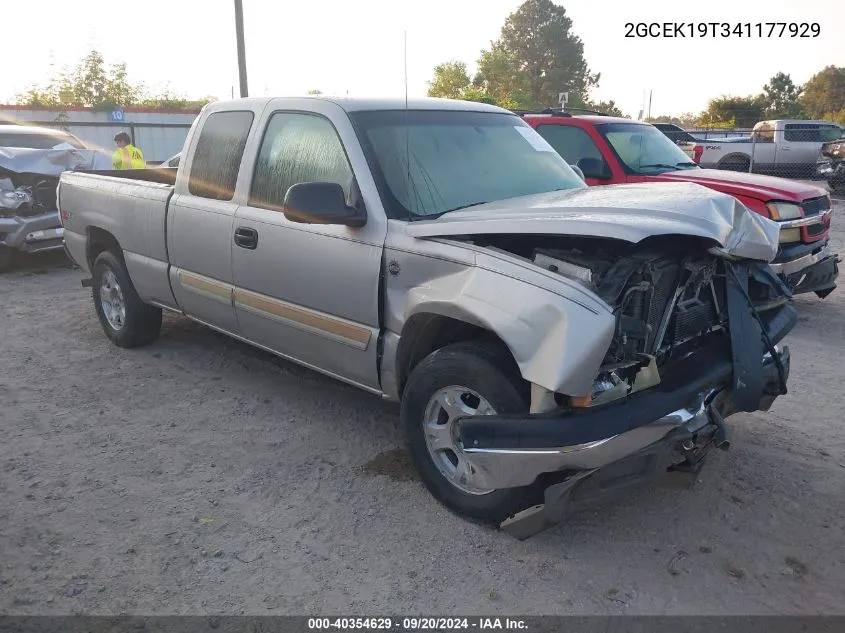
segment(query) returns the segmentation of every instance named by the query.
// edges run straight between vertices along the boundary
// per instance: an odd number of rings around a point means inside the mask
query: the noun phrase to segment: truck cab
[[[836,288],[839,257],[829,247],[829,232],[831,217],[831,201],[826,191],[815,186],[776,177],[731,171],[701,168],[654,126],[630,119],[595,115],[573,115],[563,112],[523,114],[524,119],[568,162],[580,168],[588,185],[599,186],[627,183],[668,182],[692,182],[733,196],[753,211],[778,222],[781,227],[779,251],[771,266],[788,281],[794,294],[813,292],[823,298]]]

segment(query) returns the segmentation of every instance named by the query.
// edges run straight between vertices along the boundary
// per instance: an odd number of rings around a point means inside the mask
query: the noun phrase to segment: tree
[[[490,50],[483,50],[477,64],[478,70],[473,80],[473,84],[476,88],[480,88],[493,97],[497,103],[510,109],[532,108],[531,90],[529,77],[525,72],[519,69],[519,64],[514,55],[495,43]]]
[[[312,90],[308,90],[306,94],[309,95],[321,95],[323,94],[321,90],[317,89],[310,89]]]
[[[51,77],[45,86],[34,85],[16,98],[17,104],[36,107],[62,108],[72,106],[80,106],[101,109],[111,109],[117,107],[141,106],[167,108],[198,108],[213,100],[213,96],[197,100],[189,100],[168,90],[156,95],[150,95],[143,84],[133,85],[128,79],[126,63],[118,63],[107,66],[103,57],[98,51],[92,50],[81,60],[73,70],[65,68]]]
[[[434,69],[434,79],[429,82],[428,96],[458,99],[470,86],[470,79],[464,62],[453,60],[437,65]]]
[[[709,100],[707,109],[700,117],[700,124],[711,126],[719,123],[721,128],[727,123],[740,127],[751,127],[764,118],[766,105],[760,96],[748,97],[723,96]]]
[[[590,73],[584,58],[582,41],[571,31],[572,23],[564,8],[556,5],[550,0],[526,0],[514,13],[510,14],[502,28],[500,38],[495,46],[512,56],[520,70],[527,74],[533,104],[540,107],[557,106],[559,92],[569,92],[570,99],[576,97],[586,101],[590,88],[598,85],[599,75]]]
[[[462,91],[462,92],[459,98],[463,100],[485,103],[493,105],[501,105],[494,97],[483,90],[471,87]]]
[[[845,67],[831,66],[826,67],[821,71],[815,74],[804,86],[804,90],[801,99],[801,103],[809,117],[817,119],[833,116],[845,107]]]
[[[787,119],[806,118],[802,106],[799,101],[803,88],[794,84],[790,75],[780,72],[774,76],[763,87],[761,98],[766,107],[764,117],[770,119]]]

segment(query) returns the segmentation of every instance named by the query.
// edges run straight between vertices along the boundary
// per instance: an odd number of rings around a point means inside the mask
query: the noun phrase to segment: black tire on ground
[[[120,347],[129,348],[147,345],[156,339],[160,331],[162,320],[162,309],[145,304],[139,297],[129,277],[121,257],[110,251],[104,251],[97,256],[92,267],[92,296],[95,308],[103,330],[112,342]],[[105,315],[101,293],[103,279],[109,272],[113,274],[121,293],[125,311],[125,316],[121,327],[115,327]]]
[[[424,427],[426,409],[431,399],[441,390],[451,386],[468,388],[486,400],[498,414],[529,412],[529,386],[520,376],[515,362],[504,344],[482,340],[475,340],[450,345],[433,352],[419,363],[410,374],[402,397],[401,416],[409,451],[422,480],[433,495],[444,505],[457,514],[480,523],[496,525],[509,516],[523,509],[541,502],[542,492],[536,485],[496,490],[482,494],[472,494],[459,489],[440,471],[427,447]]]

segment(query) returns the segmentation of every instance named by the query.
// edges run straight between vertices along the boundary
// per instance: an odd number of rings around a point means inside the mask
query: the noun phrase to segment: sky
[[[845,66],[845,3],[832,0],[710,0],[706,3],[671,0],[556,0],[573,20],[573,30],[584,42],[585,57],[592,72],[601,72],[600,85],[590,95],[597,100],[614,100],[626,114],[636,117],[652,92],[651,115],[700,112],[711,97],[756,94],[770,77],[782,70],[800,84],[827,65]],[[356,96],[402,96],[405,91],[405,35],[407,31],[407,87],[409,96],[424,96],[435,64],[454,59],[465,61],[472,72],[480,51],[497,38],[505,18],[519,6],[521,0],[243,0],[249,95],[297,95],[314,88],[329,94]],[[3,30],[4,51],[18,51],[14,64],[4,63],[0,101],[10,102],[30,85],[44,83],[55,69],[74,65],[90,48],[97,48],[109,63],[126,62],[131,80],[193,98],[210,95],[221,99],[239,95],[233,0],[144,0],[140,5],[103,0],[64,1],[30,0],[16,4],[30,17],[9,22]],[[625,38],[627,22],[719,22],[742,23],[775,22],[818,23],[821,35],[815,38],[769,37]]]

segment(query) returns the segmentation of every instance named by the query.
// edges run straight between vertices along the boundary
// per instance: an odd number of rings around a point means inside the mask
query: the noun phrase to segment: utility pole
[[[240,88],[240,97],[248,97],[248,88],[246,68],[243,17],[243,13],[242,0],[234,0],[237,44],[238,61]]]

